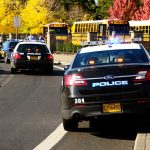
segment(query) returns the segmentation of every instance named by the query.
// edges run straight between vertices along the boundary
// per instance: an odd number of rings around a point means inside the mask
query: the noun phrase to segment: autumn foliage
[[[68,0],[0,0],[0,34],[2,34],[15,33],[16,31],[13,21],[15,16],[19,16],[21,21],[21,25],[19,28],[19,33],[33,33],[37,34],[42,32],[42,28],[44,24],[46,24],[50,22],[66,22],[71,26],[74,21],[86,20],[105,19],[110,18],[124,20],[150,20],[150,0],[96,0],[99,2],[97,6],[95,5],[94,0],[74,0],[76,1]]]
[[[132,17],[137,10],[136,4],[136,0],[114,0],[113,7],[112,5],[109,9],[110,18],[113,19],[127,20],[131,20],[132,18]]]
[[[135,14],[133,18],[133,19],[138,20],[150,20],[150,0],[144,0],[143,3],[142,7],[141,5],[140,7]]]
[[[112,5],[109,9],[109,12],[110,18],[113,18],[125,20],[149,20],[150,18],[150,0],[143,0],[139,1],[140,6],[137,5],[137,0],[114,0],[113,7]]]

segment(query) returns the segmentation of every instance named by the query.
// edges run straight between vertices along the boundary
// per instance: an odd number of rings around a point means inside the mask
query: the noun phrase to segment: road
[[[27,72],[29,71],[20,72],[14,75],[10,74],[10,68],[9,64],[5,64],[0,62],[0,120],[0,150],[32,150],[51,134],[62,122],[61,118],[60,105],[60,97],[59,92],[63,71],[55,68],[54,75],[47,75],[46,73],[38,72]],[[109,127],[103,133],[98,130],[96,131],[88,128],[88,122],[82,122],[80,125],[80,129],[76,132],[70,132],[65,135],[62,140],[58,142],[59,143],[52,148],[54,150],[74,150],[78,149],[87,150],[132,150],[134,145],[134,141],[136,137],[136,131],[132,129],[127,121],[123,126],[125,127],[118,126],[117,128],[113,128],[113,126],[110,121]]]

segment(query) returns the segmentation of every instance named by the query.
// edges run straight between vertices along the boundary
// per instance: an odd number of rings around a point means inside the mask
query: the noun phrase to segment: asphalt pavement
[[[132,150],[150,150],[150,133],[138,133],[135,140],[134,149]],[[54,58],[54,63],[56,64],[69,65],[72,61],[75,55],[76,54],[59,54],[55,53],[53,54]]]

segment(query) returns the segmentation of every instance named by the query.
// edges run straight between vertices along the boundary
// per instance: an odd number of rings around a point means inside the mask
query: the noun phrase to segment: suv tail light
[[[137,76],[132,80],[135,82],[139,82],[143,81],[150,80],[150,69],[146,70],[142,70],[137,73]]]
[[[13,59],[18,59],[16,60],[21,59],[21,57],[19,53],[14,53],[13,57],[15,58]]]
[[[51,54],[47,54],[47,59],[49,60],[53,60],[53,55]]]
[[[86,80],[83,78],[81,74],[75,74],[71,75],[65,75],[64,78],[64,82],[65,86],[86,86],[87,84]]]

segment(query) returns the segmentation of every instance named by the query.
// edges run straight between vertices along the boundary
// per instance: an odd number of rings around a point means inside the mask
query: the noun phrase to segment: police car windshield
[[[25,53],[23,52],[32,53],[39,53],[44,52],[45,53],[49,53],[49,51],[46,46],[41,44],[42,45],[38,44],[20,44],[17,50],[19,52]]]
[[[107,65],[112,64],[129,63],[135,63],[148,62],[148,59],[146,54],[144,50],[140,49],[126,49],[124,50],[115,50],[103,51],[99,51],[87,53],[82,53],[77,55],[73,64],[73,68],[80,67],[82,67],[94,65]]]

